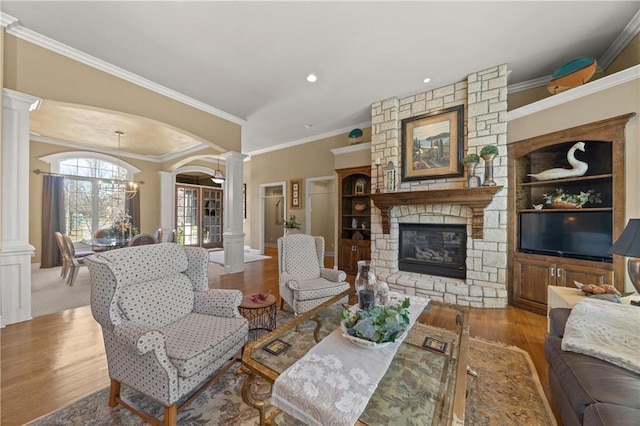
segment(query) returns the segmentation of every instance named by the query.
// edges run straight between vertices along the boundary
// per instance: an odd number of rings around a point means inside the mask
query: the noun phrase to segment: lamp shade
[[[640,257],[640,219],[630,219],[622,233],[618,239],[613,245],[609,251],[611,253],[631,257]]]

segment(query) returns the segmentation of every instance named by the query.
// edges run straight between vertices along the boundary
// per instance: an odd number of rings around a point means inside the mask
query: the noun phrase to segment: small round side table
[[[244,296],[238,310],[249,322],[249,341],[255,340],[267,332],[272,331],[276,328],[276,298],[272,293],[264,301],[258,299],[256,303],[251,300],[252,295],[248,295]]]

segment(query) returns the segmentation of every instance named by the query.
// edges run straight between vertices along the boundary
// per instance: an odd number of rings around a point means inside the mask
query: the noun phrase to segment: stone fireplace
[[[505,307],[507,303],[506,277],[507,273],[507,157],[506,153],[507,73],[506,64],[468,75],[466,80],[454,84],[400,99],[392,98],[372,104],[372,137],[371,150],[372,184],[377,182],[377,163],[387,164],[391,161],[400,171],[401,157],[401,120],[464,104],[465,152],[479,153],[482,146],[490,144],[497,145],[501,154],[494,160],[494,177],[497,187],[467,188],[465,176],[403,182],[389,188],[386,181],[382,186],[384,193],[371,195],[376,208],[372,209],[372,237],[371,258],[375,261],[377,277],[389,283],[391,289],[412,295],[419,295],[460,305],[478,307]],[[440,225],[444,229],[455,227],[465,229],[466,241],[460,242],[458,249],[464,253],[465,273],[461,276],[444,276],[438,271],[412,270],[401,264],[401,251],[407,243],[407,236],[401,236],[401,228],[423,225]],[[458,241],[448,240],[448,245],[457,245]],[[442,244],[447,241],[448,235],[442,237]]]
[[[429,224],[419,223],[399,223],[399,239],[398,262],[400,271],[421,273],[422,274],[466,279],[466,225]]]

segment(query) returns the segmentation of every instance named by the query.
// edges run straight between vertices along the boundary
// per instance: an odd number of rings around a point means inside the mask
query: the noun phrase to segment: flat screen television
[[[576,212],[544,212],[544,213],[526,212],[519,213],[519,233],[518,250],[524,252],[607,262],[612,262],[612,256],[608,251],[612,245],[612,211]]]

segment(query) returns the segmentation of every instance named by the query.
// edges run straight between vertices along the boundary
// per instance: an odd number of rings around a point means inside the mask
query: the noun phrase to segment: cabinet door
[[[340,246],[339,269],[347,273],[352,274],[354,273],[354,267],[357,272],[357,265],[355,261],[355,255],[356,251],[354,251],[355,246],[351,240],[341,240]]]
[[[572,265],[565,265],[559,264],[556,271],[557,279],[557,285],[575,288],[574,281],[577,281],[584,284],[614,284],[613,271],[605,269],[594,268]]]
[[[342,240],[340,246],[339,269],[349,274],[356,275],[358,270],[357,263],[360,260],[371,260],[370,249],[370,241],[364,241]]]
[[[514,305],[535,311],[542,314],[546,313],[547,291],[547,286],[556,282],[551,282],[551,276],[550,272],[552,266],[548,262],[530,259],[514,258],[514,270],[513,299]]]
[[[354,265],[355,270],[357,273],[357,261],[362,260],[370,260],[371,258],[370,241],[360,241],[357,245],[356,262]]]

